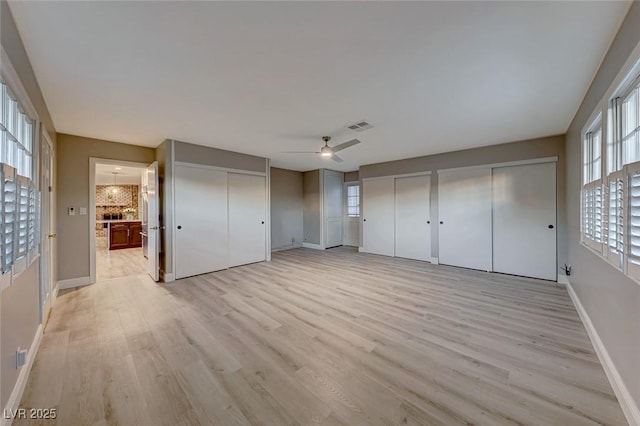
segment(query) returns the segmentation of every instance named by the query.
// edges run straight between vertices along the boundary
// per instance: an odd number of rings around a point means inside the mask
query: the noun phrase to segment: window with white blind
[[[0,79],[0,210],[2,217],[2,223],[0,231],[0,273],[4,275],[11,272],[15,275],[23,271],[37,255],[39,250],[38,232],[40,219],[39,196],[36,180],[35,160],[34,153],[35,147],[36,119],[27,113],[4,80]]]
[[[347,188],[347,213],[348,217],[360,217],[360,204],[359,185],[348,185]]]

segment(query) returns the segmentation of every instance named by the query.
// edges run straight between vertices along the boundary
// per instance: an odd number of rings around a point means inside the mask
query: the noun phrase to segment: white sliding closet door
[[[397,178],[395,182],[395,243],[395,256],[400,257],[425,261],[430,260],[431,254],[430,196],[430,190],[431,180],[430,176],[414,176],[410,177]]]
[[[228,263],[227,240],[228,231],[227,216],[227,173],[210,169],[175,165],[175,256],[176,278],[182,278],[227,268]]]
[[[395,178],[363,180],[363,248],[365,252],[389,256],[394,256],[394,190]]]
[[[556,242],[556,162],[495,168],[493,172],[493,271],[556,281],[557,277]]]
[[[491,270],[491,240],[492,236],[491,225],[492,196],[491,185],[491,169],[467,169],[452,171],[440,172],[438,176],[439,246],[439,263],[487,271]]]
[[[258,262],[266,260],[266,227],[265,223],[266,217],[266,181],[264,176],[229,173],[228,178],[229,226],[229,267]]]

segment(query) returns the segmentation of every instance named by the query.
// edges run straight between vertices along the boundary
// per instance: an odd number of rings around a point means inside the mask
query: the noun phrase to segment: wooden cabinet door
[[[142,237],[141,233],[142,231],[142,227],[141,223],[130,223],[129,226],[130,233],[129,240],[129,247],[142,247]]]
[[[110,243],[109,250],[120,249],[129,247],[129,228],[128,224],[118,223],[112,223],[110,226]]]

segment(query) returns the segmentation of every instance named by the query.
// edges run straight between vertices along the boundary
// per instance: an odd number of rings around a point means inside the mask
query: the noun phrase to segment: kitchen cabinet
[[[136,222],[113,222],[109,223],[109,250],[142,247],[142,238],[141,234],[142,230],[142,223],[138,221]]]

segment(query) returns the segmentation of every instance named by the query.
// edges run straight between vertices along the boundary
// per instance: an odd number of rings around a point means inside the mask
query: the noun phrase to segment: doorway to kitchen
[[[122,161],[92,158],[90,162],[90,206],[91,210],[90,219],[91,252],[90,257],[92,282],[102,281],[120,277],[149,273],[157,280],[157,273],[154,277],[153,268],[157,269],[157,242],[154,237],[156,231],[152,231],[152,246],[150,250],[149,243],[150,202],[153,216],[157,216],[157,163],[148,164]],[[152,221],[154,230],[158,230],[157,221]]]

